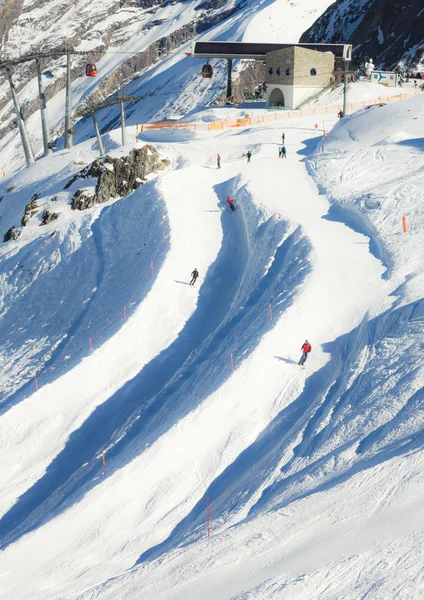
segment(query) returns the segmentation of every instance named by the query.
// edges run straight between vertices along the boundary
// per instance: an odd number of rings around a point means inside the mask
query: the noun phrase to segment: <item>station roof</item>
[[[348,44],[324,44],[302,43],[252,43],[238,42],[216,41],[209,41],[203,42],[199,41],[193,43],[192,51],[191,55],[195,58],[205,58],[248,59],[265,60],[267,53],[295,46],[322,52],[332,52],[336,58],[343,58],[350,61],[352,53],[352,45]]]

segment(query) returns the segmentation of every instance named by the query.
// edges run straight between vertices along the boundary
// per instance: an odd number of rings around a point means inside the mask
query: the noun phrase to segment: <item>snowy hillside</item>
[[[60,217],[41,232],[36,215],[19,238],[1,246],[2,333],[3,387],[14,387],[4,398],[0,420],[2,501],[0,525],[2,585],[0,599],[115,598],[356,598],[372,592],[375,598],[411,598],[421,590],[423,510],[419,492],[422,481],[423,329],[422,150],[423,96],[379,108],[362,111],[339,123],[328,114],[329,136],[323,141],[312,116],[284,122],[288,159],[277,158],[282,126],[279,122],[221,132],[147,131],[133,145],[151,142],[172,165],[126,198],[79,213],[69,210],[62,185],[96,154],[92,140],[40,162],[2,184],[1,216],[8,224],[37,190],[43,190],[45,205],[59,203]],[[296,363],[305,337],[314,349],[303,372]],[[208,109],[205,119],[228,117],[241,109]],[[201,274],[195,289],[186,284],[195,266]],[[231,214],[225,201],[229,194],[235,198],[236,212]],[[106,143],[116,145],[120,132],[113,131]],[[210,537],[206,537],[208,504],[211,516]],[[409,233],[402,233],[402,217],[407,216]],[[222,169],[216,170],[216,153],[222,155]],[[124,157],[129,147],[113,152]],[[251,149],[251,164],[243,155]]]
[[[88,97],[103,99],[114,93],[121,84],[141,75],[130,88],[143,98],[137,110],[140,123],[187,111],[213,100],[225,90],[226,64],[223,60],[214,64],[215,76],[211,81],[199,81],[200,61],[186,57],[185,52],[190,52],[192,39],[225,39],[255,41],[297,41],[303,32],[329,5],[332,0],[303,0],[295,4],[289,0],[278,0],[263,2],[256,0],[234,0],[174,2],[159,3],[155,0],[139,2],[110,0],[87,3],[58,0],[54,6],[45,0],[26,0],[24,7],[7,0],[3,15],[8,26],[3,38],[1,58],[20,56],[32,50],[48,51],[66,43],[87,55],[72,57],[73,105],[75,109]],[[42,150],[35,66],[34,60],[14,69],[14,79],[35,151],[38,155]],[[17,130],[12,131],[13,114],[9,88],[4,73],[0,70],[0,173],[22,164]],[[62,133],[64,114],[65,56],[44,63],[43,80],[46,91],[49,124],[55,136]],[[84,75],[86,61],[97,61],[98,74],[95,79]],[[241,65],[234,63],[234,78]]]
[[[153,44],[155,55],[125,87],[143,100],[127,106],[127,146],[121,147],[119,110],[110,107],[97,114],[108,158],[100,159],[91,119],[78,121],[72,150],[59,149],[25,170],[17,131],[5,134],[0,152],[0,260],[0,600],[266,600],[376,600],[424,598],[423,560],[424,396],[424,246],[422,196],[424,185],[424,96],[411,86],[396,90],[365,82],[349,84],[349,100],[355,107],[388,101],[388,105],[359,110],[339,122],[340,87],[300,112],[270,112],[260,103],[213,107],[212,101],[224,86],[226,63],[216,61],[213,81],[199,77],[200,62],[185,55],[203,17],[208,20],[207,36],[216,39],[296,39],[329,5],[329,1],[198,1],[159,3],[155,0],[73,5],[57,0],[56,8],[85,45],[101,39],[105,49],[98,63],[101,88],[131,55],[141,57]],[[14,4],[4,0],[13,18],[7,35],[45,20],[47,3],[30,0]],[[190,127],[140,130],[139,123],[184,115]],[[49,119],[59,128],[63,115],[64,94],[59,86],[48,103]],[[74,106],[94,90],[85,77],[74,79]],[[41,151],[38,113],[25,120],[35,149]],[[34,74],[21,72],[22,98],[35,94]],[[297,364],[306,338],[313,344],[304,369]],[[157,61],[156,44],[171,36],[169,51]],[[208,130],[207,124],[226,120],[231,126]],[[146,176],[134,176],[135,155]],[[195,267],[201,275],[193,287],[188,284]],[[278,157],[283,133],[288,157]],[[63,75],[61,59],[48,68]],[[401,92],[415,97],[390,101]],[[187,38],[171,37],[183,29]],[[234,197],[234,213],[226,202]]]

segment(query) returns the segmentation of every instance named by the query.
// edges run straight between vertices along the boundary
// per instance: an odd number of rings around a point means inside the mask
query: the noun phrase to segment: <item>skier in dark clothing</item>
[[[217,168],[220,169],[221,167],[221,158],[219,154],[217,156]]]
[[[303,345],[302,345],[301,349],[303,353],[301,358],[298,364],[302,366],[303,366],[307,359],[308,355],[312,350],[312,347],[310,343],[309,343],[307,339]]]
[[[279,148],[279,158],[281,158],[283,153],[283,148],[281,145]]]
[[[233,203],[234,201],[234,199],[230,196],[228,196],[226,201],[229,205],[231,210],[234,211],[235,211],[235,207]]]
[[[251,156],[251,152],[249,151],[248,150],[247,157],[247,162],[250,163]]]
[[[285,134],[283,131],[282,136],[282,143],[284,146],[285,140]]]
[[[282,158],[286,158],[287,156],[286,148],[284,145],[282,148]]]
[[[192,278],[190,282],[190,285],[193,287],[196,281],[199,276],[199,272],[198,271],[196,267],[192,273],[191,272]]]

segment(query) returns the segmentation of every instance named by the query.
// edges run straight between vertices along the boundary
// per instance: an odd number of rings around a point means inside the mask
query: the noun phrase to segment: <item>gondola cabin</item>
[[[201,73],[203,78],[212,78],[213,74],[213,70],[211,65],[207,63],[208,64],[204,64],[202,69],[202,73]]]
[[[90,77],[94,77],[97,75],[97,71],[96,64],[92,63],[88,63],[86,66],[86,76]]]

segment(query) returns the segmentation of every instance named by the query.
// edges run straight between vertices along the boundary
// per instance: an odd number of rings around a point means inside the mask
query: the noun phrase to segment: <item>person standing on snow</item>
[[[247,152],[247,162],[250,163],[251,155],[252,157],[250,150]]]
[[[282,136],[282,143],[284,146],[285,140],[285,134],[283,131]]]
[[[193,287],[196,281],[199,276],[199,273],[196,267],[193,272],[191,274],[192,278],[190,282],[190,285]]]
[[[283,157],[282,156],[283,151],[283,147],[281,146],[279,146],[279,158]]]
[[[284,145],[282,148],[282,158],[286,158],[287,155],[286,148]]]
[[[307,359],[308,355],[312,350],[312,346],[306,339],[305,342],[302,346],[301,349],[303,353],[298,364],[302,366],[303,366]]]
[[[217,168],[220,169],[221,167],[221,158],[219,154],[217,156]]]
[[[228,196],[226,201],[229,205],[231,210],[234,211],[235,211],[235,207],[233,203],[234,201],[234,199],[230,196]]]
[[[375,67],[373,63],[373,59],[371,57],[365,64],[365,75],[370,79]]]

